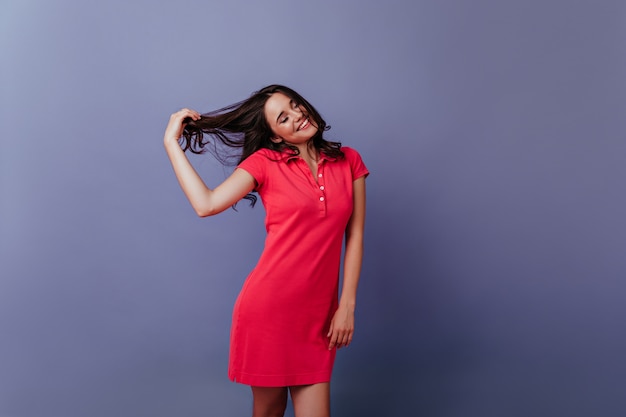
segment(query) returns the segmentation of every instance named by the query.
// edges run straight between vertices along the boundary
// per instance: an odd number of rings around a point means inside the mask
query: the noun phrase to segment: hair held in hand
[[[200,120],[195,121],[189,120],[184,129],[180,140],[182,149],[196,154],[200,154],[208,151],[216,157],[222,164],[236,166],[257,150],[264,148],[281,152],[286,151],[291,152],[296,156],[299,152],[297,148],[281,141],[273,141],[274,135],[266,119],[264,108],[268,98],[275,93],[281,93],[286,95],[303,109],[317,129],[315,135],[311,138],[312,144],[316,149],[331,157],[342,157],[341,146],[339,142],[326,141],[322,134],[330,128],[322,118],[317,110],[299,94],[290,88],[280,85],[270,85],[254,93],[247,99],[212,112],[203,114]]]

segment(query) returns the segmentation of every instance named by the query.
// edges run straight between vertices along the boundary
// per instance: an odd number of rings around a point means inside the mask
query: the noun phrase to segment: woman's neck
[[[301,158],[308,162],[312,162],[317,163],[319,158],[319,154],[317,149],[313,146],[312,140],[304,144],[296,145],[299,151]]]

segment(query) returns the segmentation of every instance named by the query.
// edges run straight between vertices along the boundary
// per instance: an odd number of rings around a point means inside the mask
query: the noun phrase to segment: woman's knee
[[[290,387],[291,395],[293,403],[295,415],[297,417],[330,417],[330,388],[329,383],[320,383],[311,385]]]
[[[282,417],[285,412],[287,404],[288,389],[280,387],[252,387],[253,399],[253,417]]]

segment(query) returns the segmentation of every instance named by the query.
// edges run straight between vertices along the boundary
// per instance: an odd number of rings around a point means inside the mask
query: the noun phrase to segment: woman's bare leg
[[[330,383],[320,383],[311,385],[297,386],[290,387],[291,395],[294,408],[295,417],[330,417]]]
[[[285,387],[251,387],[253,395],[253,417],[283,417],[287,403],[288,389]]]

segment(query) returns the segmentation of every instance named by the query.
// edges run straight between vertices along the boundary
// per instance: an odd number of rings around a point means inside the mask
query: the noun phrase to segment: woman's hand
[[[330,338],[329,351],[335,347],[339,348],[346,347],[351,343],[354,331],[354,309],[348,308],[350,307],[340,305],[334,315],[330,325],[329,331],[327,335]]]
[[[178,143],[179,138],[182,136],[183,130],[186,124],[185,121],[188,118],[195,121],[200,119],[201,117],[200,113],[190,109],[185,108],[174,113],[170,116],[169,122],[166,128],[164,136],[164,140],[165,144],[169,143],[174,142]]]

